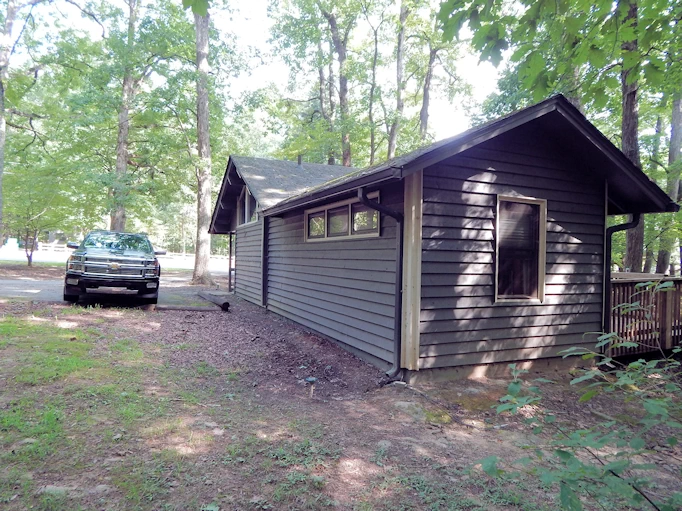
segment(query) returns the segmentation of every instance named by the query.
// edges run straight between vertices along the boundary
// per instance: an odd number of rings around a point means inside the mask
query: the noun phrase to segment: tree
[[[210,257],[210,236],[208,232],[211,218],[211,186],[211,149],[209,135],[209,108],[208,77],[209,67],[208,63],[209,45],[209,16],[207,12],[204,16],[194,13],[196,37],[196,56],[197,78],[196,83],[197,105],[197,130],[198,164],[196,169],[197,187],[197,227],[195,261],[193,277],[193,284],[212,284],[213,280],[208,268]]]
[[[316,4],[323,16],[327,21],[332,43],[338,60],[339,85],[338,90],[339,102],[342,156],[342,165],[351,166],[352,160],[351,151],[348,83],[349,78],[346,64],[349,38],[351,31],[355,25],[358,14],[357,6],[350,2],[343,4],[336,2],[326,3],[316,0]]]
[[[5,164],[5,150],[7,135],[5,92],[8,86],[10,63],[11,57],[15,50],[18,39],[13,41],[13,28],[20,11],[28,7],[32,8],[43,0],[31,0],[24,2],[17,0],[7,0],[4,22],[0,34],[0,246],[4,243],[3,228],[3,179]],[[19,35],[23,34],[23,28]]]
[[[411,10],[408,0],[401,0],[400,13],[398,20],[398,28],[396,50],[396,108],[393,121],[390,125],[388,136],[388,146],[387,159],[392,159],[395,155],[398,135],[404,110],[403,90],[405,86],[404,79],[404,55],[405,33],[405,26]]]
[[[428,8],[423,16],[413,15],[407,38],[412,47],[408,49],[408,59],[407,66],[410,76],[415,78],[418,85],[421,90],[421,94],[415,94],[415,98],[421,97],[421,102],[419,114],[419,136],[422,143],[427,139],[430,101],[432,93],[439,81],[436,75],[437,68],[441,69],[446,78],[446,93],[450,100],[465,89],[456,73],[456,63],[460,56],[460,44],[455,44],[443,41],[442,35],[438,27],[438,22],[435,10]]]
[[[373,5],[377,8],[378,20],[374,21],[372,18],[372,10],[373,4],[367,1],[361,3],[363,13],[372,33],[371,70],[370,86],[368,96],[368,118],[370,133],[369,149],[370,151],[369,166],[374,165],[377,148],[377,123],[375,119],[375,106],[377,94],[377,71],[380,53],[379,48],[380,32],[387,19],[386,15],[387,5],[381,4]]]

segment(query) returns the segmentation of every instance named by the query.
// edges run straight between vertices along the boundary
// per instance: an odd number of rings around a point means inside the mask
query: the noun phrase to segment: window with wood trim
[[[258,203],[246,186],[243,186],[241,193],[237,202],[237,224],[241,225],[257,221],[258,219]]]
[[[544,300],[545,262],[546,228],[546,200],[536,199],[498,196],[496,234],[496,301],[515,300]]]
[[[379,219],[380,217],[378,211],[369,208],[354,198],[333,203],[305,211],[304,216],[305,241],[311,241],[335,240],[342,238],[378,237],[380,233]],[[372,200],[379,202],[379,191],[367,195]]]

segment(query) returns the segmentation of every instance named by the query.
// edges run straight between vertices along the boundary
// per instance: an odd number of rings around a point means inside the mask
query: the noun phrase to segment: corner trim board
[[[409,370],[418,371],[419,367],[420,335],[419,331],[420,321],[421,297],[422,235],[423,179],[423,169],[406,177],[404,183],[405,239],[403,250],[403,276],[402,299],[403,306],[401,366]]]

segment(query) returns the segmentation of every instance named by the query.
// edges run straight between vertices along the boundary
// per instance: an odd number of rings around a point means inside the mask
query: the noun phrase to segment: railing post
[[[659,300],[660,312],[659,310],[660,332],[660,337],[659,339],[662,349],[672,349],[672,331],[674,311],[673,300],[675,294],[674,290],[666,291],[660,293]]]

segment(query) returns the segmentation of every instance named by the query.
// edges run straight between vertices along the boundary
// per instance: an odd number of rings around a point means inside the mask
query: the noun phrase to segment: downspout
[[[228,292],[233,292],[232,271],[233,250],[234,248],[234,238],[233,233],[230,232],[228,235],[229,242],[228,265]]]
[[[610,320],[612,311],[611,296],[611,268],[612,260],[611,256],[612,248],[612,237],[614,233],[630,229],[637,227],[640,222],[641,217],[641,213],[634,213],[630,222],[609,227],[606,230],[605,265],[605,285],[606,291],[604,295],[604,300],[603,323],[602,328],[604,333],[610,333]]]
[[[395,278],[395,287],[394,294],[395,298],[394,309],[394,342],[393,365],[386,373],[390,380],[402,378],[401,358],[402,346],[402,290],[403,256],[404,220],[403,214],[386,207],[375,201],[370,200],[367,196],[365,188],[358,188],[358,198],[362,204],[373,210],[393,218],[396,220],[396,255]]]
[[[267,309],[269,278],[269,243],[270,221],[270,217],[263,217],[262,222],[262,235],[261,258],[261,305]]]

